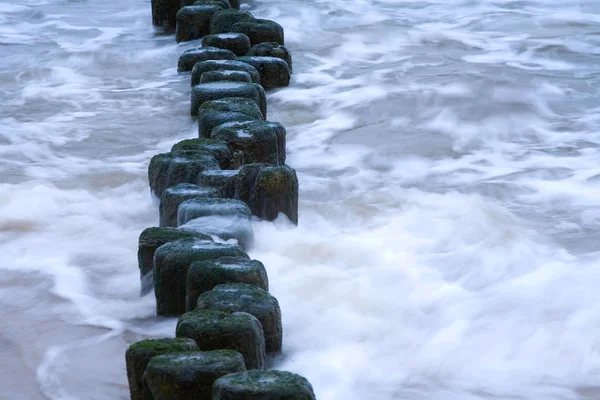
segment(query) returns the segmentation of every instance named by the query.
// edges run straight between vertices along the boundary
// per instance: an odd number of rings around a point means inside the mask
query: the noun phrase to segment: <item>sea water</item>
[[[310,379],[319,400],[472,400],[476,399],[571,400],[600,398],[600,153],[600,3],[592,0],[256,0],[243,6],[257,17],[275,20],[284,27],[286,44],[295,60],[291,86],[269,93],[269,120],[281,122],[288,130],[288,164],[297,170],[300,183],[299,226],[294,228],[286,219],[255,223],[255,245],[249,254],[267,266],[271,291],[279,300],[283,313],[284,349],[273,367],[299,373]],[[132,341],[174,335],[175,319],[156,318],[153,295],[140,298],[136,239],[144,228],[158,225],[158,202],[150,196],[146,173],[151,155],[167,151],[177,141],[197,136],[197,125],[189,116],[189,75],[176,74],[177,58],[184,50],[200,46],[199,41],[181,44],[152,28],[150,1],[21,0],[0,2],[0,399],[128,399],[123,353]]]

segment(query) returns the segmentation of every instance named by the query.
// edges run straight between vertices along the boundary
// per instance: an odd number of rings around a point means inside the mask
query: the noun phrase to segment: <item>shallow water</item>
[[[508,399],[599,399],[600,337],[596,332],[600,321],[598,244],[600,240],[600,95],[600,3],[584,0],[479,1],[261,0],[246,7],[257,16],[281,22],[295,62],[291,87],[269,94],[269,119],[283,123],[288,129],[288,163],[297,170],[300,181],[300,225],[295,229],[284,221],[255,223],[255,247],[249,253],[268,267],[271,292],[280,300],[284,321],[284,356],[275,366],[306,375],[321,400],[356,399]],[[0,399],[127,399],[124,352],[129,343],[143,338],[174,335],[174,319],[155,319],[153,296],[139,298],[136,239],[144,228],[158,224],[158,207],[149,194],[146,170],[151,155],[169,150],[175,141],[196,136],[196,126],[189,116],[189,76],[176,73],[177,56],[196,43],[176,45],[173,36],[157,34],[151,27],[150,2],[24,0],[0,3],[0,269]]]

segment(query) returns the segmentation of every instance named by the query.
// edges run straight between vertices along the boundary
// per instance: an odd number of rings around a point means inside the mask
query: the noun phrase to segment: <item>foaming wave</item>
[[[301,194],[300,226],[295,230],[284,221],[257,224],[256,245],[251,254],[268,265],[273,293],[281,300],[284,319],[284,358],[279,367],[303,373],[313,382],[320,398],[379,399],[591,399],[597,397],[598,341],[593,332],[598,319],[597,206],[598,106],[595,94],[585,83],[598,80],[592,62],[597,46],[596,2],[528,1],[382,1],[374,2],[304,2],[305,25],[290,23],[292,39],[291,49],[305,49],[291,87],[269,96],[274,103],[294,110],[313,110],[313,118],[281,115],[288,125],[289,163],[298,169]],[[349,10],[371,7],[386,17],[366,24]],[[352,27],[352,33],[338,31],[341,26]],[[280,20],[291,18],[282,7]]]
[[[280,300],[284,314],[284,351],[287,355],[281,366],[307,375],[323,398],[402,398],[412,392],[411,398],[445,398],[449,393],[460,399],[489,397],[506,399],[523,396],[530,399],[577,398],[575,391],[565,386],[593,384],[595,374],[600,366],[595,349],[599,342],[591,332],[597,319],[594,315],[599,295],[590,289],[600,278],[595,264],[586,264],[539,236],[518,218],[474,195],[432,194],[419,191],[387,188],[360,197],[354,206],[345,201],[344,214],[336,201],[323,210],[309,205],[302,207],[300,227],[292,230],[283,220],[278,224],[258,223],[253,255],[269,266],[273,292]],[[572,331],[569,327],[575,320],[587,328]],[[360,217],[364,206],[371,210],[367,219]]]

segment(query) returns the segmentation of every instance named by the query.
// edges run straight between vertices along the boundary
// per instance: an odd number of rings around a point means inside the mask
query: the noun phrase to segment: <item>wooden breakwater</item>
[[[152,157],[148,170],[150,189],[159,199],[160,226],[147,228],[140,235],[138,253],[142,296],[155,291],[157,316],[179,316],[174,338],[145,340],[132,344],[125,354],[131,398],[135,400],[197,399],[202,400],[274,400],[278,399],[315,400],[313,388],[305,378],[289,372],[266,370],[268,357],[281,352],[283,335],[279,302],[269,292],[268,273],[260,261],[250,259],[246,251],[253,243],[252,216],[271,221],[283,212],[293,223],[298,223],[298,181],[294,169],[286,165],[286,130],[280,123],[267,121],[266,90],[288,86],[292,67],[291,54],[284,45],[284,29],[274,21],[257,18],[249,12],[240,11],[239,0],[152,0],[152,24],[168,31],[174,31],[177,42],[201,39],[202,46],[182,53],[178,61],[178,72],[191,74],[191,114],[198,120],[198,136],[175,144],[169,152]]]

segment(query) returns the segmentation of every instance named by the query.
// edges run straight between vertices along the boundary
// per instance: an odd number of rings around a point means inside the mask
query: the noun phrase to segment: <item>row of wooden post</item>
[[[288,86],[292,69],[291,54],[284,45],[284,30],[277,22],[257,18],[249,12],[241,11],[238,0],[152,0],[152,23],[163,31],[174,31],[177,42],[200,40],[203,46],[183,52],[178,61],[178,73],[190,73],[191,95],[190,114],[198,120],[198,137],[176,143],[170,152],[156,155],[150,161],[148,175],[151,192],[160,199],[160,225],[146,229],[140,235],[138,253],[142,295],[155,293],[157,316],[178,316],[175,338],[149,339],[132,344],[125,353],[131,400],[278,400],[315,400],[313,388],[305,378],[293,373],[267,369],[274,357],[281,355],[283,334],[279,302],[270,293],[266,268],[260,261],[251,259],[246,252],[253,245],[252,219],[272,220],[283,214],[293,223],[298,223],[298,181],[294,169],[286,165],[286,130],[281,124],[267,120],[266,90]]]

